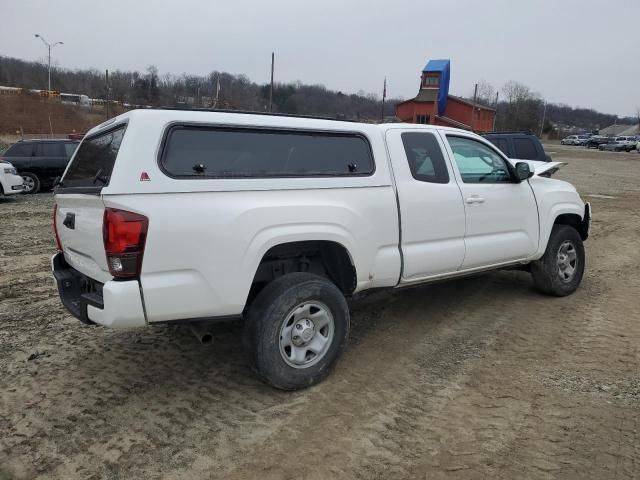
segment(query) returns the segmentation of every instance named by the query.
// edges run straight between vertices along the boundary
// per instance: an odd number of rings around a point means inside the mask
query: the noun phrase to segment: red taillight
[[[63,251],[62,247],[58,232],[57,225],[57,218],[58,208],[57,204],[54,204],[53,221],[53,229],[55,237],[57,249],[59,251]]]
[[[142,215],[118,209],[106,208],[103,219],[103,237],[108,266],[111,274],[116,278],[124,278],[139,277],[145,245],[148,226],[148,218]]]

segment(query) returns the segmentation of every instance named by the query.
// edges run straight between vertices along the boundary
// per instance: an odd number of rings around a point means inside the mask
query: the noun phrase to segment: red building
[[[418,95],[413,99],[399,103],[396,107],[396,115],[402,122],[450,126],[480,132],[492,131],[495,114],[495,109],[454,96],[449,94],[450,60],[430,60],[423,70]]]

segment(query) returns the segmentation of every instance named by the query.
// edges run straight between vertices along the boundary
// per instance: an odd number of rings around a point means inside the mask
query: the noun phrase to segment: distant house
[[[492,130],[496,111],[492,108],[455,96],[449,94],[450,60],[430,60],[422,70],[419,92],[415,98],[396,104],[396,115],[402,122],[450,126],[480,132],[487,132]]]

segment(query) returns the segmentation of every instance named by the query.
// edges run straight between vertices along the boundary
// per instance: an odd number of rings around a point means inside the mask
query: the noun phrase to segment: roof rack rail
[[[16,141],[16,143],[23,142],[64,142],[75,141],[75,139],[65,138],[31,138],[33,139],[27,138],[21,138]]]
[[[494,131],[486,132],[482,133],[482,135],[491,134],[518,134],[535,135],[534,131],[528,130],[515,130],[511,131]]]
[[[258,115],[269,116],[288,117],[323,120],[348,122],[355,123],[359,122],[356,120],[347,119],[343,114],[338,114],[334,117],[296,114],[280,113],[258,111],[242,110],[218,109],[197,108],[181,107],[152,107],[153,110],[171,110],[186,111],[205,112],[228,113],[250,115]]]

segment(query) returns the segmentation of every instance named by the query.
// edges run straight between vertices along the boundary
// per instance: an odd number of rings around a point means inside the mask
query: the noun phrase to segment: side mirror
[[[520,182],[524,181],[533,176],[533,172],[530,169],[530,165],[526,162],[518,162],[515,166],[516,179]]]

